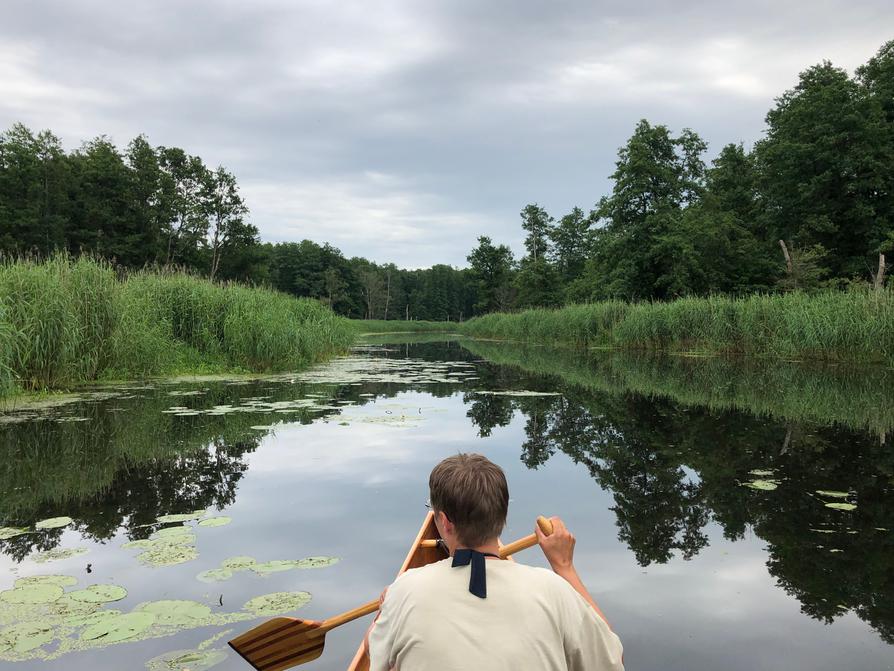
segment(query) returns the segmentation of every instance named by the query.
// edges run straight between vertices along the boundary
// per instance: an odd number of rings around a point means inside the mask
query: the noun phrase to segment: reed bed
[[[110,264],[89,258],[74,259],[61,255],[43,262],[16,260],[0,265],[0,393],[9,393],[16,387],[27,390],[58,389],[102,378],[128,378],[181,373],[240,370],[258,372],[295,369],[348,348],[355,335],[347,322],[314,300],[296,298],[270,290],[231,284],[222,286],[185,273],[143,271],[119,278]]]
[[[669,302],[631,304],[608,302],[570,306],[554,310],[538,309],[509,314],[489,314],[461,324],[461,332],[475,337],[518,341],[535,344],[743,354],[760,357],[807,360],[894,363],[894,290],[876,291],[855,289],[848,291],[831,291],[814,294],[796,293],[752,296],[741,298],[714,296],[706,298],[684,298]]]

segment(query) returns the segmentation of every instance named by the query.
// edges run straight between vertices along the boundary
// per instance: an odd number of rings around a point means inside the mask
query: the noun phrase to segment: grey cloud
[[[346,253],[415,267],[444,262],[461,265],[479,233],[521,247],[517,213],[527,202],[538,201],[557,217],[575,205],[588,208],[609,189],[616,153],[639,118],[700,132],[716,150],[728,141],[756,141],[774,97],[796,82],[798,71],[826,57],[849,69],[866,60],[887,39],[894,12],[887,3],[670,3],[469,1],[367,3],[355,0],[336,3],[312,2],[19,3],[7,8],[0,29],[0,128],[17,121],[57,131],[69,146],[104,132],[122,145],[141,132],[156,144],[181,146],[212,164],[224,163],[240,178],[263,238],[272,240],[308,238],[336,243]]]

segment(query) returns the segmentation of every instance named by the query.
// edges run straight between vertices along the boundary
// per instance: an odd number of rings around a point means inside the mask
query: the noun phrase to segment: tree
[[[187,155],[182,149],[160,147],[158,151],[159,163],[162,173],[161,183],[165,201],[170,203],[169,218],[165,223],[166,244],[165,265],[183,263],[194,266],[200,242],[206,238],[209,224],[205,207],[202,201],[203,192],[208,181],[208,171],[199,157]]]
[[[553,244],[551,257],[560,278],[564,285],[577,278],[581,273],[592,246],[591,219],[578,207],[574,207],[571,212],[560,219],[558,224],[549,231],[549,236]]]
[[[581,292],[583,286],[588,287],[593,298],[625,298],[631,300],[669,297],[672,284],[666,279],[673,274],[674,258],[668,256],[664,238],[680,223],[683,209],[697,203],[704,189],[704,166],[701,157],[707,146],[693,131],[686,129],[675,139],[666,126],[652,126],[647,120],[641,120],[625,146],[620,149],[615,172],[612,176],[615,182],[611,196],[602,198],[594,215],[605,224],[594,233],[593,258],[587,263],[584,282],[578,284],[577,293]]]
[[[467,259],[470,265],[470,273],[476,289],[476,299],[473,306],[476,314],[480,314],[508,308],[507,301],[507,290],[511,282],[512,272],[513,256],[509,247],[505,245],[494,246],[490,238],[486,236],[479,236],[478,241],[479,245],[468,254]]]
[[[544,258],[549,250],[549,238],[552,227],[553,219],[546,211],[535,203],[527,205],[520,213],[522,220],[522,227],[528,234],[524,243],[528,254],[535,262],[539,259]]]
[[[209,276],[213,281],[219,269],[221,258],[231,247],[257,244],[257,229],[252,225],[245,222],[243,218],[249,211],[239,193],[235,177],[221,165],[213,172],[207,173],[202,196],[204,215],[209,220],[210,234],[208,242],[212,253]]]
[[[887,122],[880,104],[843,70],[824,62],[802,72],[797,86],[778,97],[776,107],[767,114],[767,137],[755,147],[761,175],[761,193],[766,202],[767,227],[772,240],[789,240],[796,247],[822,246],[828,253],[825,257],[825,270],[834,277],[842,278],[866,274],[892,225],[889,192],[892,182],[890,167],[894,158]]]

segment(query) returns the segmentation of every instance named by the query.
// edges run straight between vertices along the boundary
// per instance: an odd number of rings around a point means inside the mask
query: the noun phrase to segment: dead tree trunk
[[[874,287],[877,291],[882,289],[884,285],[886,268],[885,257],[883,253],[879,253],[879,260],[878,269],[874,279]]]
[[[786,261],[787,272],[790,276],[792,274],[793,270],[792,260],[787,247],[784,241],[780,239],[779,242]]]

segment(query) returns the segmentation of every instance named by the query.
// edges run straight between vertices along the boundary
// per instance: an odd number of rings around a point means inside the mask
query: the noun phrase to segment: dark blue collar
[[[459,567],[471,564],[471,571],[469,588],[470,593],[480,598],[486,598],[486,579],[485,556],[496,557],[499,555],[488,553],[483,553],[470,549],[457,549],[454,553],[452,567]]]

